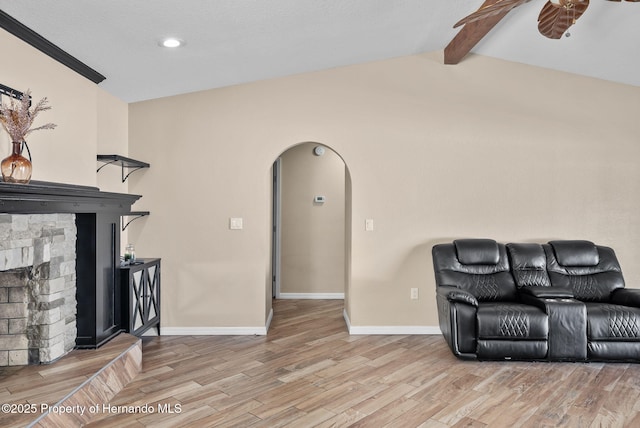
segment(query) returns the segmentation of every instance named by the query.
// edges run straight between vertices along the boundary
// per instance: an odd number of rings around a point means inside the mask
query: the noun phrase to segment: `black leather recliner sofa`
[[[640,289],[626,289],[620,267],[613,249],[585,241],[552,241],[547,244],[515,243],[503,244],[487,239],[461,239],[451,243],[435,245],[432,250],[436,284],[439,324],[445,339],[454,354],[461,359],[563,361],[640,361]]]

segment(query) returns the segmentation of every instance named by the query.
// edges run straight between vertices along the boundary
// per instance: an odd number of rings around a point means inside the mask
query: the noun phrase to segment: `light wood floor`
[[[143,346],[143,371],[111,403],[115,406],[152,406],[155,413],[102,413],[92,427],[192,426],[239,427],[337,427],[346,426],[379,427],[449,427],[640,427],[640,365],[615,364],[489,362],[465,362],[453,358],[441,336],[349,336],[342,318],[342,301],[285,301],[275,301],[273,323],[266,337],[227,336],[161,337],[146,341]],[[180,413],[159,413],[158,404],[163,409],[180,410]]]
[[[89,420],[89,413],[85,417],[78,412],[69,412],[63,415],[49,410],[50,408],[75,403],[89,403],[104,402],[110,400],[133,378],[140,372],[141,350],[141,342],[139,338],[126,334],[121,334],[97,350],[74,350],[52,364],[4,367],[0,367],[0,402],[3,406],[0,412],[0,428],[18,428],[29,426],[40,417],[41,427],[60,426],[68,427],[80,424]]]

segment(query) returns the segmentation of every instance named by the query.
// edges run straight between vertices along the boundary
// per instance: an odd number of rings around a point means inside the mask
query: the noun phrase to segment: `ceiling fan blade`
[[[507,12],[520,5],[530,1],[531,0],[499,0],[495,3],[484,7],[482,7],[475,12],[463,18],[452,27],[456,28],[467,23],[476,21]]]
[[[626,0],[624,1],[633,2],[640,2],[640,0]],[[610,1],[621,2],[621,0],[607,0]]]
[[[545,4],[538,18],[538,28],[540,33],[545,36],[552,39],[560,39],[562,36],[586,10],[589,4],[589,0],[559,0],[559,4],[555,4],[549,1]]]

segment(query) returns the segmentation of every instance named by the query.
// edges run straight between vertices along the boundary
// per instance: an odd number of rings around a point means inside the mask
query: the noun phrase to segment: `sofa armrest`
[[[554,286],[527,286],[519,289],[519,292],[523,294],[539,298],[559,298],[572,299],[574,296],[573,292],[570,288]]]
[[[640,289],[633,289],[621,288],[613,291],[611,295],[611,302],[615,304],[624,305],[622,306],[639,307],[640,309]]]
[[[458,357],[464,359],[476,359],[477,345],[477,336],[476,338],[477,327],[476,316],[478,308],[478,301],[472,294],[453,286],[438,286],[436,289],[439,325],[443,335],[453,353]]]
[[[464,303],[478,308],[478,301],[476,297],[472,294],[464,290],[458,288],[454,286],[437,286],[437,293],[442,296],[446,298],[449,302],[455,302]]]

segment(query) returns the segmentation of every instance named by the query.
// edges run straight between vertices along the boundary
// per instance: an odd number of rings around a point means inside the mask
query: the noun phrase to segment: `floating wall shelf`
[[[105,163],[96,170],[98,172],[107,165],[119,165],[122,170],[122,182],[124,183],[129,176],[134,172],[138,170],[151,167],[149,163],[144,162],[118,155],[97,155],[97,161]],[[124,231],[128,227],[130,223],[139,218],[150,215],[150,211],[131,211],[120,215],[122,217],[120,218],[133,217],[127,221],[123,219],[122,224],[123,222],[122,231]],[[130,171],[125,175],[125,168],[126,168]]]
[[[97,169],[97,173],[103,168],[108,165],[120,165],[122,170],[122,182],[124,183],[129,176],[134,172],[140,169],[149,168],[150,164],[148,163],[129,158],[119,155],[97,155],[97,160],[105,163]],[[125,168],[130,169],[130,171],[125,176]]]
[[[131,219],[122,226],[122,231],[123,231],[128,227],[130,223],[137,219],[150,215],[150,211],[133,211],[126,214],[122,214],[121,217],[134,217]]]

